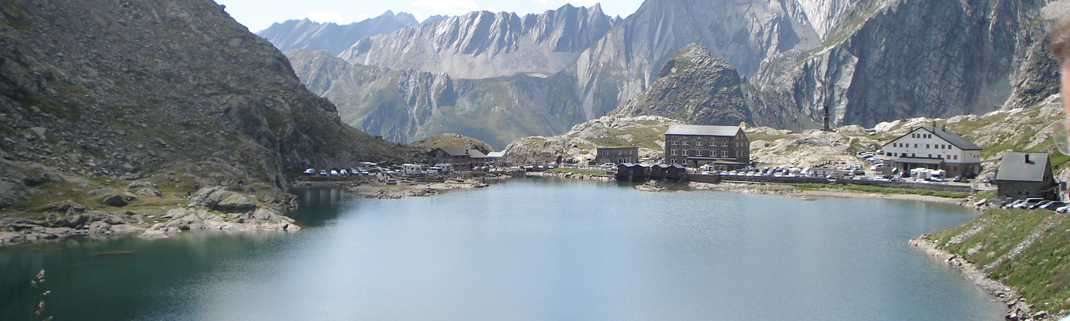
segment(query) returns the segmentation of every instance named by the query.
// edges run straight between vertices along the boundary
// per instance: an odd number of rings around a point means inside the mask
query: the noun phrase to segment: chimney
[[[1029,164],[1031,163],[1030,159],[1030,155],[1027,153],[1025,153],[1025,163]]]

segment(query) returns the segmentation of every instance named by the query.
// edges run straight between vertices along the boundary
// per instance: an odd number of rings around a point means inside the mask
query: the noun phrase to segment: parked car
[[[343,176],[347,176],[349,175],[349,171],[345,169],[341,169],[339,172],[340,175]]]
[[[319,172],[319,176],[328,176],[328,174],[326,170],[322,170]]]
[[[316,173],[315,169],[309,168],[304,171],[304,175],[312,175],[316,174]]]
[[[340,173],[336,170],[331,170],[330,172],[330,176],[338,176],[339,174]]]
[[[1045,204],[1041,205],[1037,207],[1037,208],[1049,210],[1054,211],[1061,207],[1065,206],[1068,204],[1067,203],[1059,201],[1052,201]]]
[[[1056,209],[1055,211],[1059,213],[1066,213],[1070,212],[1070,205],[1065,205],[1067,206],[1063,206]]]
[[[1025,209],[1029,207],[1030,206],[1037,204],[1044,201],[1044,199],[1040,198],[1026,198],[1020,203],[1014,204],[1016,205],[1011,206],[1011,208],[1021,209]]]

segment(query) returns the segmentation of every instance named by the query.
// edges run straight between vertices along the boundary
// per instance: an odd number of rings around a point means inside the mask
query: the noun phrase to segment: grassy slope
[[[1070,216],[1042,210],[1016,210],[994,209],[955,229],[935,233],[928,238],[937,241],[938,246],[965,258],[979,267],[990,277],[1016,289],[1031,303],[1036,305],[1035,311],[1057,312],[1070,309],[1070,246]],[[948,242],[959,235],[966,236],[979,229],[974,236],[955,242]]]

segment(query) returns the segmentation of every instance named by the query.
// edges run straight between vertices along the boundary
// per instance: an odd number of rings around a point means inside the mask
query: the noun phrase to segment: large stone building
[[[893,166],[901,172],[907,172],[915,168],[941,169],[946,171],[946,177],[960,176],[973,178],[981,172],[981,147],[942,127],[935,126],[915,128],[909,133],[899,137],[884,145],[885,155],[893,157],[894,163],[885,166]]]
[[[1050,200],[1057,200],[1058,186],[1054,180],[1051,165],[1047,153],[1037,153],[1005,152],[999,168],[996,174],[996,182],[998,186],[997,196],[1002,197],[1022,198],[1029,197],[1038,197]]]
[[[611,163],[615,164],[632,163],[638,162],[638,147],[598,147],[596,150],[595,164]]]
[[[720,170],[733,170],[747,167],[750,161],[749,146],[749,141],[742,129],[737,126],[671,125],[665,134],[664,160],[667,164],[679,164],[690,167],[698,167],[704,165],[711,165]]]

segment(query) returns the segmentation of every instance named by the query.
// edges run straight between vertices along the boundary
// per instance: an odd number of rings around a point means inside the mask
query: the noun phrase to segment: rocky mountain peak
[[[588,8],[565,5],[558,9],[520,17],[516,13],[480,11],[406,28],[387,34],[360,40],[338,56],[352,63],[447,74],[456,78],[480,79],[522,74],[548,75],[561,71],[574,62],[582,51],[599,39],[614,26],[614,20],[601,12],[600,8]]]
[[[744,91],[745,83],[734,68],[722,59],[711,56],[709,50],[699,43],[693,43],[684,47],[671,59],[666,62],[659,73],[659,78],[642,93],[609,114],[614,117],[626,117],[646,115],[660,116],[682,120],[688,123],[704,125],[736,125],[750,120],[750,111]]]

